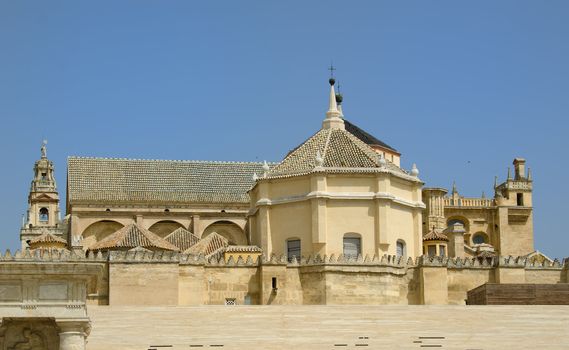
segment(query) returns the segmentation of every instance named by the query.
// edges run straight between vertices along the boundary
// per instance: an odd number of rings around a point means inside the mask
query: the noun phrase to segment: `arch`
[[[360,234],[354,232],[350,232],[343,235],[343,255],[349,257],[357,257],[361,255],[362,249],[362,243],[361,234]]]
[[[407,255],[406,250],[406,244],[404,240],[400,239],[398,239],[396,243],[396,255],[399,256],[403,256],[403,257]]]
[[[484,232],[478,232],[473,235],[472,236],[472,243],[474,244],[478,244],[489,243],[489,239],[487,234]]]
[[[175,230],[181,227],[184,228],[184,226],[176,221],[170,220],[164,220],[156,222],[148,228],[148,230],[163,238],[170,234],[171,233]]]
[[[117,221],[109,220],[102,220],[91,224],[83,231],[82,236],[82,244],[84,249],[88,249],[89,247],[105,238],[125,226]]]
[[[201,237],[202,239],[213,232],[215,232],[228,239],[230,245],[248,245],[247,238],[243,229],[238,225],[230,221],[225,220],[221,220],[213,223],[206,227]]]
[[[447,227],[453,224],[458,222],[462,224],[463,225],[466,232],[469,232],[470,225],[469,221],[466,217],[460,216],[452,216],[447,219]]]
[[[39,216],[38,218],[40,222],[48,222],[49,220],[49,211],[46,207],[42,207],[39,211]]]

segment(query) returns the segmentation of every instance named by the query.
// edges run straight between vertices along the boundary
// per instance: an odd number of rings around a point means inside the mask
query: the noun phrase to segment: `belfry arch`
[[[221,220],[213,223],[206,227],[201,237],[203,238],[212,233],[215,232],[228,239],[231,245],[247,245],[248,243],[247,237],[244,231],[241,227],[234,223],[230,221],[225,220]]]

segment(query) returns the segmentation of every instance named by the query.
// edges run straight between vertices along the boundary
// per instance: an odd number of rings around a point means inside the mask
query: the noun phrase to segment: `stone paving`
[[[193,307],[89,306],[88,311],[92,321],[92,332],[88,339],[87,350],[120,349],[131,350],[166,349],[351,349],[409,349],[432,348],[480,350],[493,349],[569,349],[569,306],[205,306]]]

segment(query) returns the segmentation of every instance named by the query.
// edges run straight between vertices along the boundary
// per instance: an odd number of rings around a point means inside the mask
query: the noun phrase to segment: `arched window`
[[[404,241],[402,240],[398,240],[396,246],[396,255],[399,256],[406,256],[406,245]]]
[[[353,233],[349,233],[344,235],[343,242],[343,255],[347,257],[358,257],[361,253],[361,239],[360,235]]]
[[[289,239],[286,241],[287,249],[287,258],[290,263],[293,259],[293,256],[297,260],[299,260],[301,256],[301,243],[300,239],[292,238],[293,239]]]
[[[480,244],[487,243],[485,234],[481,233],[476,233],[472,238],[473,243],[476,244]]]
[[[42,222],[48,222],[49,220],[49,213],[48,209],[44,207],[45,208],[41,208],[39,212],[39,221]]]

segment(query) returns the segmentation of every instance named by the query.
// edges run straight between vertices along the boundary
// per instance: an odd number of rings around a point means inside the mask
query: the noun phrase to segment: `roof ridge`
[[[334,129],[327,129],[329,130],[326,141],[325,142],[322,157],[323,161],[324,160],[326,159],[326,155],[330,141],[333,130],[336,130]]]
[[[140,161],[163,162],[168,162],[191,163],[216,164],[263,164],[263,161],[231,161],[209,160],[194,160],[160,159],[150,159],[136,158],[114,157],[105,157],[83,156],[68,156],[67,159],[70,160],[80,160],[84,159],[89,160],[99,160],[122,161]],[[277,164],[280,162],[266,162],[269,164]]]

